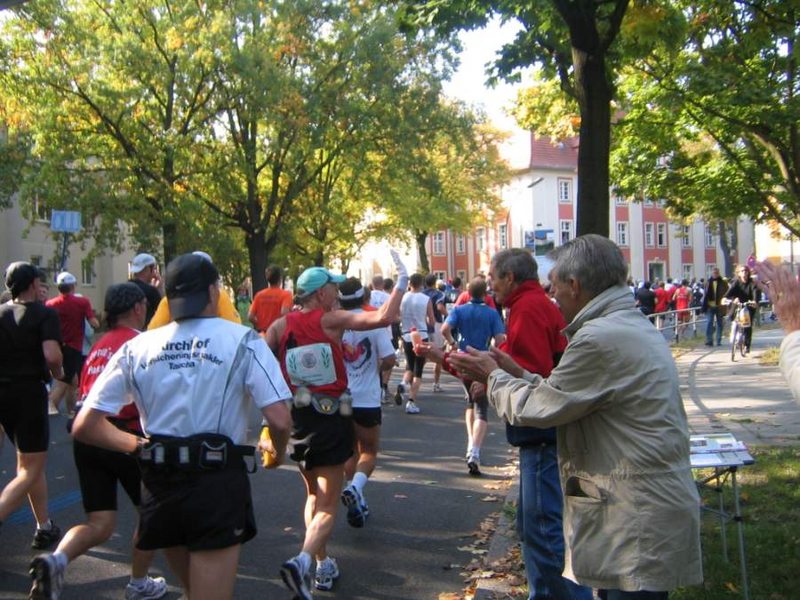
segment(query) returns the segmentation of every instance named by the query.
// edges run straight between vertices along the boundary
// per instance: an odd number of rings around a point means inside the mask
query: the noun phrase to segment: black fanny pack
[[[187,437],[177,437],[153,435],[143,447],[138,459],[142,466],[148,468],[193,472],[241,468],[242,464],[246,465],[245,457],[254,457],[255,450],[253,446],[236,445],[225,434],[203,433]],[[256,471],[256,464],[254,459],[247,471],[251,473]]]

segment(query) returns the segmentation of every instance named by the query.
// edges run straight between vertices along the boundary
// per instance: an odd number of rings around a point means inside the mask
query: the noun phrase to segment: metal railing
[[[706,328],[707,316],[701,312],[701,307],[691,307],[683,310],[671,310],[647,315],[650,320],[658,330],[662,332],[668,340],[678,342],[681,336],[684,338],[688,337],[687,332],[691,332],[691,337],[696,337],[698,333],[698,325],[702,328]],[[760,302],[753,320],[754,325],[760,325],[769,320],[774,320],[771,302]],[[688,321],[681,323],[678,318],[678,313],[690,311],[690,316]],[[729,320],[726,314],[723,320],[723,327],[727,333]],[[705,336],[705,330],[701,329],[701,334]]]

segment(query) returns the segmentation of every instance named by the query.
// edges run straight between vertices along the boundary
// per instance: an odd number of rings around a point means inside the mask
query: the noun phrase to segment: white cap
[[[68,272],[65,271],[58,274],[56,281],[57,285],[73,285],[77,283],[77,280],[75,276]]]
[[[156,259],[151,255],[146,253],[142,253],[135,256],[131,262],[130,270],[133,275],[140,272],[149,266],[156,264]]]

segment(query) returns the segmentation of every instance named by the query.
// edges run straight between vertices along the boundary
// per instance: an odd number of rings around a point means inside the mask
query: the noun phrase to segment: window
[[[690,281],[691,281],[692,278],[693,266],[692,264],[682,264],[682,279],[686,279]]]
[[[564,203],[572,203],[572,192],[571,194],[572,181],[568,179],[558,179],[558,198],[559,202]]]
[[[464,234],[457,234],[456,239],[456,254],[464,254],[466,245],[465,238]]]
[[[565,244],[571,240],[573,236],[572,231],[572,220],[560,220],[560,243],[561,245]]]
[[[94,270],[94,260],[89,258],[81,260],[81,279],[82,285],[87,286],[94,286],[94,279],[95,275]]]
[[[435,271],[433,272],[437,279],[438,280],[446,281],[446,273],[443,271]]]
[[[667,228],[665,223],[657,223],[657,247],[667,247]]]
[[[651,248],[655,246],[654,239],[654,224],[649,222],[644,224],[644,238],[645,246]]]
[[[45,203],[38,198],[35,198],[33,204],[33,212],[36,220],[41,221],[50,222],[51,218],[52,211],[46,207]]]
[[[445,231],[438,231],[433,236],[433,240],[432,251],[433,255],[445,255]]]
[[[710,226],[706,225],[704,230],[705,234],[705,248],[711,248],[715,247],[715,236]]]
[[[464,287],[465,289],[468,283],[466,279],[466,271],[464,270],[458,270],[457,272],[457,276],[461,279],[463,288]]]
[[[651,207],[653,206],[653,200],[649,198],[645,198],[643,202],[644,206]]]
[[[624,247],[628,245],[628,222],[617,222],[617,244]]]
[[[662,199],[660,200],[658,200],[656,204],[657,204],[658,207],[663,209],[666,205],[666,201]]]
[[[484,251],[485,247],[485,229],[482,227],[476,229],[476,235],[475,233],[476,241],[476,248],[478,252]]]
[[[691,231],[691,226],[682,226],[681,231],[681,244],[683,248],[692,248]]]
[[[617,205],[627,205],[627,200],[621,193],[617,192],[615,192],[615,196],[614,197],[616,206]]]
[[[499,245],[500,249],[505,249],[508,247],[507,224],[500,224],[498,228],[498,233]]]

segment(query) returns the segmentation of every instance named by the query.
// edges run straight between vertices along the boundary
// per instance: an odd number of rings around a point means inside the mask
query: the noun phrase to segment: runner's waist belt
[[[255,450],[253,446],[236,445],[224,434],[204,433],[186,437],[177,437],[153,435],[143,448],[139,456],[139,460],[143,467],[191,472],[241,468],[246,457],[254,457]],[[249,471],[253,472],[255,468],[255,460],[253,466]]]

